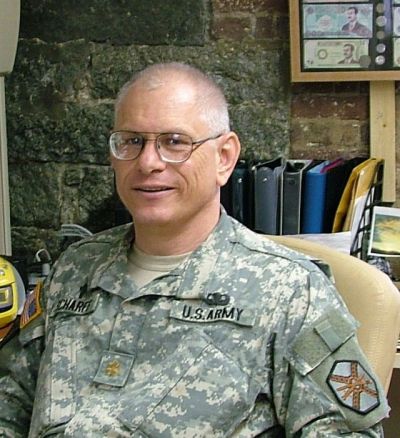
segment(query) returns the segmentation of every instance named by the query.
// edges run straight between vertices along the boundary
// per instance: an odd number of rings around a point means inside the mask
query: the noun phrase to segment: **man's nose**
[[[157,139],[155,138],[147,138],[144,140],[144,144],[138,158],[137,159],[140,170],[144,173],[150,173],[154,171],[161,170],[165,168],[166,164],[161,158],[158,152]]]

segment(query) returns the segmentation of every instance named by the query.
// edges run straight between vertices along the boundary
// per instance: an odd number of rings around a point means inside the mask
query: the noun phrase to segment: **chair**
[[[399,338],[400,328],[400,293],[387,275],[365,262],[357,258],[338,251],[326,246],[300,238],[287,236],[276,236],[266,235],[267,238],[297,251],[326,262],[330,265],[335,279],[335,285],[347,305],[350,312],[360,324],[357,334],[360,346],[366,355],[387,393],[388,390],[396,355],[396,346]]]

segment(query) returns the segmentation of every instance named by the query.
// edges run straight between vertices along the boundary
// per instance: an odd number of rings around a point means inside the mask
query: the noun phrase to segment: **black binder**
[[[254,229],[259,232],[274,235],[279,234],[280,230],[280,211],[282,176],[285,166],[284,158],[280,157],[273,160],[259,163],[253,166],[252,170],[254,185]]]
[[[253,229],[253,187],[252,178],[249,167],[246,161],[239,161],[227,183],[221,190],[221,204],[226,208],[227,213],[248,227]]]
[[[281,234],[299,234],[301,227],[301,214],[303,195],[303,186],[305,172],[314,164],[318,163],[318,161],[308,160],[297,160],[291,159],[287,161],[283,174],[282,187],[282,194],[280,230]]]

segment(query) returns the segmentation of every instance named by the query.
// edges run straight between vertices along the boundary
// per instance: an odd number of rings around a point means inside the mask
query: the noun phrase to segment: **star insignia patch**
[[[336,361],[332,368],[327,380],[328,385],[333,392],[338,401],[343,405],[352,410],[362,414],[366,414],[377,407],[380,403],[377,386],[375,381],[368,373],[358,361]]]

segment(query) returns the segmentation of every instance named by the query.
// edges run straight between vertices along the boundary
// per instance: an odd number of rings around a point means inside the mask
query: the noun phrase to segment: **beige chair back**
[[[294,237],[286,236],[271,236],[266,237],[299,252],[324,261],[330,265],[335,279],[335,285],[347,305],[350,312],[360,324],[357,334],[360,345],[385,388],[386,392],[388,390],[395,360],[396,348],[400,331],[400,293],[387,275],[369,264],[354,257],[317,243]]]

